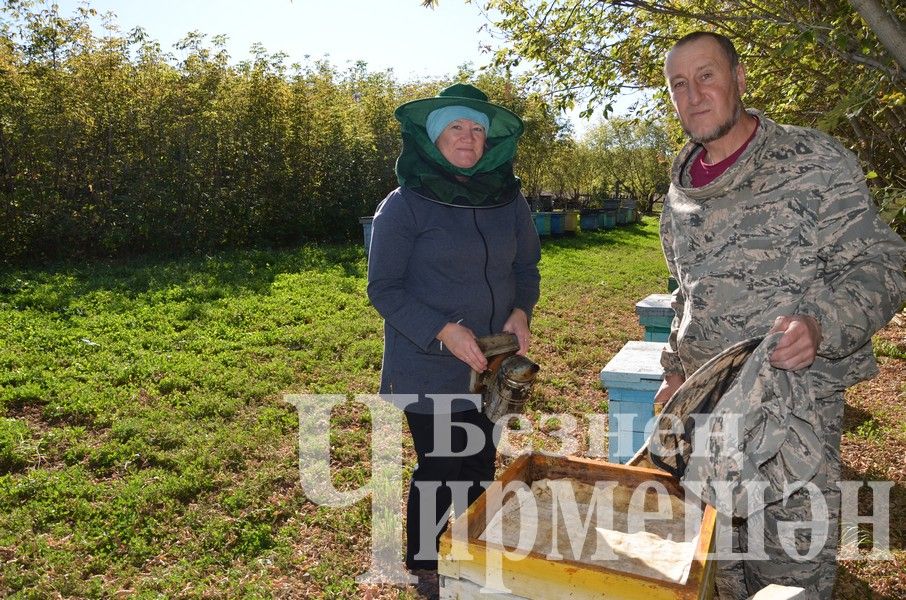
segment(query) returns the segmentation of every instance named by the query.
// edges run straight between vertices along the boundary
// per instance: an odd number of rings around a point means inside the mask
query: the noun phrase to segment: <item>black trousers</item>
[[[482,413],[475,409],[446,415],[405,413],[412,434],[418,462],[411,479],[407,504],[406,545],[406,566],[410,569],[436,569],[439,536],[446,528],[448,512],[453,504],[454,494],[449,484],[457,482],[469,485],[465,505],[460,501],[455,507],[455,515],[462,514],[481,494],[484,488],[480,483],[494,480],[497,439],[493,439],[493,423]],[[443,519],[444,523],[439,533],[422,541],[422,535],[429,536],[433,528]],[[450,427],[436,428],[436,419],[452,423]],[[473,434],[469,434],[455,423],[470,424]],[[466,455],[467,443],[472,444],[474,452]],[[445,456],[427,456],[436,451],[449,455]],[[433,489],[434,511],[429,494]],[[451,456],[444,449],[451,449],[457,455]]]

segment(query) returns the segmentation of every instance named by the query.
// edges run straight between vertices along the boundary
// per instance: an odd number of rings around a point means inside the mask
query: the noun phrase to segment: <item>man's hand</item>
[[[655,414],[659,413],[661,409],[672,397],[685,380],[683,375],[675,373],[665,374],[664,379],[654,398]]]
[[[529,328],[527,315],[522,309],[514,308],[511,314],[503,326],[502,331],[514,334],[518,338],[519,346],[519,350],[517,354],[525,356],[529,347],[531,335]]]
[[[770,364],[777,368],[794,371],[808,367],[814,362],[821,339],[821,328],[819,323],[811,316],[797,314],[795,315],[778,317],[769,333],[784,332],[781,338],[770,357]]]
[[[447,323],[435,337],[456,357],[467,364],[478,373],[484,372],[487,367],[487,360],[477,343],[475,334],[468,328],[457,323]]]

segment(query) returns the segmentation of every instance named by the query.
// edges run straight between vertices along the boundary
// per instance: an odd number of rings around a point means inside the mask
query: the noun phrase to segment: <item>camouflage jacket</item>
[[[688,464],[681,480],[686,490],[717,509],[719,513],[745,518],[771,504],[787,497],[809,482],[824,491],[828,483],[821,463],[825,459],[823,422],[815,401],[809,371],[795,372],[771,368],[769,358],[782,334],[774,333],[763,340],[742,367],[736,378],[701,425],[707,434],[692,433],[694,451],[687,451]]]
[[[822,338],[815,363],[810,368],[816,397],[830,395],[878,372],[870,344],[871,335],[887,323],[906,299],[906,278],[903,271],[906,243],[878,218],[856,157],[834,139],[815,130],[778,124],[756,111],[749,110],[759,118],[758,132],[735,164],[713,182],[699,188],[690,187],[689,167],[702,146],[691,143],[684,147],[672,165],[672,181],[661,219],[661,239],[670,274],[680,283],[673,302],[676,313],[668,345],[660,359],[666,373],[689,375],[731,343],[766,334],[778,315],[811,314],[821,324]]]

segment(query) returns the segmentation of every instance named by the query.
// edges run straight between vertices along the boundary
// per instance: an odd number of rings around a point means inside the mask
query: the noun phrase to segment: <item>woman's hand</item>
[[[525,356],[529,347],[531,335],[529,328],[527,314],[521,309],[515,308],[505,323],[502,328],[503,331],[514,334],[518,338],[519,346],[519,350],[517,354]]]
[[[477,344],[475,335],[470,329],[457,323],[447,323],[436,337],[453,355],[470,366],[474,370],[480,374],[487,369],[487,360]]]

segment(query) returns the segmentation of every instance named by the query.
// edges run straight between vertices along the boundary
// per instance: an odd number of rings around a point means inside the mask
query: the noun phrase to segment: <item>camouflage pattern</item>
[[[749,551],[749,535],[763,535],[765,559],[761,560],[718,560],[716,582],[718,600],[746,600],[763,588],[772,583],[804,588],[807,600],[827,600],[832,598],[837,567],[836,558],[837,553],[841,498],[840,490],[831,483],[840,480],[840,445],[843,409],[843,391],[833,396],[816,400],[816,406],[824,428],[824,458],[816,475],[817,480],[831,482],[822,493],[826,506],[826,542],[813,560],[801,560],[790,556],[783,547],[777,525],[786,522],[809,522],[813,519],[811,498],[805,489],[799,490],[784,501],[767,505],[763,512],[748,520],[736,519],[731,523],[729,517],[719,516],[718,528],[731,528],[729,537],[734,553]],[[794,537],[796,550],[801,555],[806,555],[811,541],[811,531],[799,529]],[[823,515],[815,514],[815,519],[823,529]]]
[[[856,157],[831,138],[815,130],[777,124],[759,112],[749,109],[760,120],[754,137],[736,163],[714,181],[697,189],[690,186],[689,167],[702,146],[689,142],[673,163],[672,179],[661,220],[661,236],[668,269],[679,285],[674,294],[675,320],[661,361],[666,373],[689,376],[724,349],[742,340],[766,335],[779,315],[803,314],[813,316],[821,325],[822,337],[815,362],[807,370],[815,409],[811,427],[822,442],[821,454],[803,444],[796,460],[810,463],[805,472],[815,469],[814,481],[824,481],[823,492],[830,513],[828,541],[821,553],[810,561],[793,560],[780,547],[775,523],[785,520],[800,520],[812,510],[804,489],[732,525],[736,546],[747,547],[748,528],[764,526],[768,560],[725,564],[717,576],[720,598],[746,598],[768,583],[790,583],[808,588],[810,598],[830,598],[834,580],[839,508],[839,450],[844,388],[878,373],[870,342],[872,334],[885,325],[906,299],[906,244],[878,218]],[[797,534],[796,543],[808,541]]]
[[[746,517],[788,497],[810,481],[823,491],[828,483],[820,477],[825,457],[823,445],[823,421],[818,413],[808,371],[794,372],[770,367],[769,358],[782,334],[774,332],[757,347],[700,428],[711,434],[700,445],[693,437],[693,447],[682,481],[686,490],[717,509],[721,514]],[[724,482],[729,493],[720,494],[714,487],[714,482]],[[698,378],[694,375],[688,380],[694,383]]]
[[[659,412],[651,435],[628,464],[638,466],[656,467],[669,472],[678,479],[684,476],[691,455],[693,429],[696,422],[689,416],[709,414],[714,411],[723,395],[733,384],[748,359],[764,338],[758,337],[734,344],[710,360],[684,381]]]
[[[759,118],[758,130],[739,160],[716,180],[700,188],[689,187],[689,166],[701,145],[689,143],[674,161],[671,184],[661,219],[662,243],[670,272],[679,285],[674,298],[676,317],[662,363],[666,372],[689,375],[728,346],[748,338],[766,335],[776,317],[795,313],[811,315],[821,324],[823,338],[811,370],[816,397],[828,396],[878,372],[870,347],[871,335],[886,324],[906,298],[906,279],[903,272],[906,243],[878,218],[856,157],[833,139],[815,130],[777,124],[757,111],[748,110]]]

